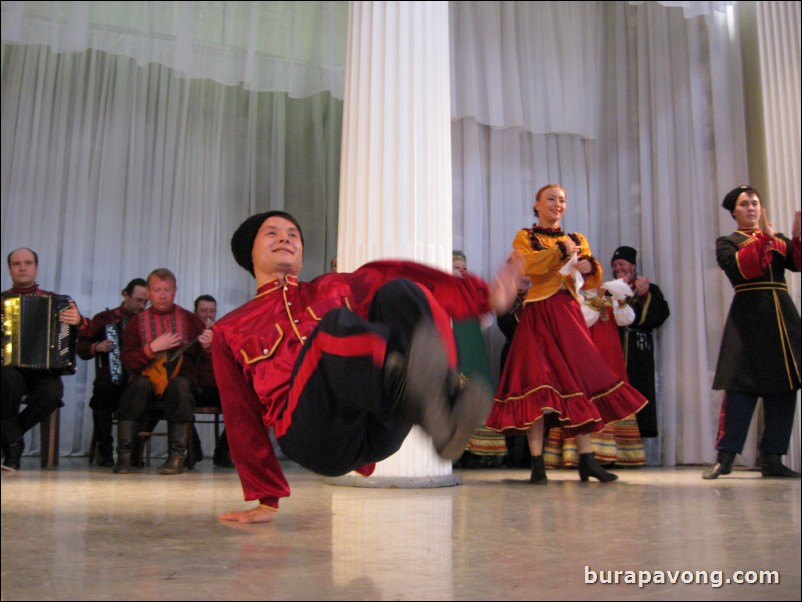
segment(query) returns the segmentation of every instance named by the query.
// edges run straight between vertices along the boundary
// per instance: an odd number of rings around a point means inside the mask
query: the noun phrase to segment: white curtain
[[[450,2],[452,72],[452,119],[474,117],[480,124],[503,129],[519,128],[535,134],[571,134],[586,138],[595,138],[598,117],[595,113],[602,82],[599,78],[600,47],[598,2]]]
[[[311,1],[279,2],[257,1],[152,2],[72,1],[66,2],[32,2],[12,1],[2,2],[2,41],[7,44],[39,44],[49,46],[54,53],[81,52],[90,48],[133,59],[139,67],[153,63],[169,67],[180,77],[207,79],[229,85],[241,85],[248,91],[287,92],[291,98],[301,98],[328,91],[341,101],[344,82],[348,3],[341,1]]]
[[[44,288],[73,296],[83,314],[90,315],[121,303],[120,291],[131,278],[144,277],[156,267],[169,267],[178,277],[177,303],[190,309],[196,296],[210,293],[218,299],[219,316],[247,301],[253,294],[253,279],[233,261],[229,244],[234,229],[250,214],[271,209],[287,209],[305,225],[305,274],[311,277],[324,272],[336,247],[342,102],[327,92],[300,99],[290,98],[287,92],[255,92],[202,79],[177,78],[170,68],[159,65],[138,66],[133,59],[94,50],[57,54],[41,45],[4,45],[2,80],[2,242],[5,253],[19,246],[32,247],[40,256],[38,283]],[[94,371],[90,362],[80,361],[77,375],[64,377],[66,406],[61,417],[61,454],[85,454],[91,436],[92,420],[88,405]],[[28,452],[38,451],[38,428],[29,433]],[[3,269],[3,291],[11,285],[8,273]],[[201,433],[210,452],[212,433]]]

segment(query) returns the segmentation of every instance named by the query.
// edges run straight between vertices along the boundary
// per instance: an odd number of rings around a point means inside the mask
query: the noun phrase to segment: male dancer
[[[492,402],[492,393],[478,380],[460,388],[454,370],[456,355],[449,319],[484,315],[492,308],[503,312],[515,298],[519,261],[504,266],[491,287],[475,276],[456,277],[432,268],[407,261],[372,262],[352,273],[327,273],[309,283],[298,280],[303,260],[303,234],[299,223],[287,212],[271,211],[250,217],[237,229],[231,241],[235,260],[256,278],[257,294],[252,300],[216,322],[212,348],[214,370],[220,389],[232,456],[247,500],[259,500],[259,505],[249,510],[223,514],[219,518],[244,523],[271,521],[278,509],[279,498],[289,496],[289,487],[268,437],[272,427],[285,455],[310,470],[333,477],[354,470],[371,475],[374,463],[392,455],[400,447],[413,424],[419,424],[431,437],[440,456],[452,460],[460,455],[475,426],[484,422]]]

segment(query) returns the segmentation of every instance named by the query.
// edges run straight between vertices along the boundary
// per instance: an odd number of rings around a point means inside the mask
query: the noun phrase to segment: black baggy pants
[[[286,457],[315,472],[327,476],[338,476],[388,457],[399,449],[413,425],[403,417],[384,379],[384,360],[389,352],[398,351],[405,354],[417,325],[426,320],[441,324],[447,317],[428,292],[409,280],[399,279],[387,283],[379,289],[371,305],[367,321],[344,307],[326,314],[305,345],[294,366],[287,410],[292,413],[290,428],[277,440]]]

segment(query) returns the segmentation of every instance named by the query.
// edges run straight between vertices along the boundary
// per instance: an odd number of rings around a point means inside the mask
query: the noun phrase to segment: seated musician
[[[157,469],[160,474],[171,475],[182,473],[188,435],[192,424],[199,391],[195,378],[199,363],[210,361],[212,332],[198,316],[174,303],[177,288],[174,274],[169,269],[162,268],[152,271],[147,280],[147,289],[151,306],[130,320],[123,334],[121,359],[124,368],[133,376],[122,395],[117,412],[118,426],[117,450],[118,456],[114,469],[114,473],[127,474],[131,469],[133,440],[138,434],[138,426],[152,403],[159,399],[163,404],[164,417],[168,424],[168,459]]]
[[[47,369],[22,368],[6,364],[5,359],[2,368],[2,448],[4,456],[3,465],[8,468],[19,469],[21,456],[24,450],[23,434],[49,416],[53,411],[62,406],[63,385],[58,372]],[[21,247],[8,254],[7,261],[13,287],[2,293],[3,299],[13,296],[37,295],[52,296],[56,293],[40,289],[36,281],[38,269],[38,255],[30,249]],[[74,303],[70,303],[69,308],[60,313],[59,321],[74,326],[84,328],[88,327],[88,320],[82,317]],[[20,411],[23,396],[27,394],[25,410]]]
[[[121,346],[122,332],[130,319],[138,313],[144,310],[148,300],[146,280],[135,277],[121,292],[123,299],[118,307],[97,313],[91,320],[89,328],[78,338],[77,353],[84,360],[95,360],[95,376],[92,396],[89,405],[92,410],[94,429],[93,436],[95,457],[89,458],[99,466],[110,467],[114,464],[112,429],[113,423],[113,412],[117,410],[121,396],[128,383],[128,376],[122,368],[121,361]]]
[[[201,391],[199,406],[214,406],[221,407],[220,395],[214,376],[212,362],[200,364],[197,376],[197,381]],[[214,297],[205,293],[194,300],[194,311],[206,325],[211,325],[215,322],[217,314],[217,303]],[[225,428],[216,442],[213,459],[215,466],[225,468],[235,468],[231,458]],[[203,456],[199,437],[196,432],[193,440],[195,444],[195,456],[199,461]]]

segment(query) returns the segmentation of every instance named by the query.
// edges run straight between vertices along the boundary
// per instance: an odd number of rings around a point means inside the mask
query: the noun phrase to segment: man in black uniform
[[[648,399],[648,404],[636,414],[641,437],[645,438],[658,437],[658,424],[656,406],[655,368],[653,330],[660,327],[670,315],[669,307],[659,287],[637,272],[637,250],[628,246],[621,246],[614,252],[611,262],[614,277],[623,279],[633,290],[635,294],[627,300],[635,312],[635,320],[628,326],[620,327],[619,331],[625,356],[628,377],[630,384]]]
[[[800,348],[800,315],[789,292],[785,277],[786,271],[799,272],[802,268],[802,244],[800,240],[800,211],[795,211],[791,239],[775,231],[765,215],[759,193],[752,186],[742,185],[725,195],[722,205],[736,221],[737,230],[728,236],[719,237],[716,242],[717,262],[734,288],[735,292],[725,325],[712,389],[726,391],[721,409],[716,444],[717,462],[702,473],[702,478],[709,480],[731,473],[734,457],[742,451],[758,398],[762,398],[765,428],[760,443],[762,477],[800,478],[799,473],[782,464],[781,457],[787,454],[793,427],[797,396],[802,382]]]

